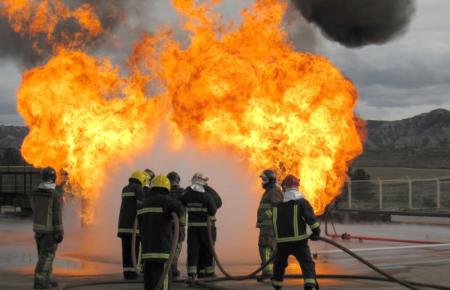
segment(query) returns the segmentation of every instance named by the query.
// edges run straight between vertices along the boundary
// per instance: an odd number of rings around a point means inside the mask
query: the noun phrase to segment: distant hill
[[[443,109],[438,109],[430,112],[421,114],[414,117],[396,121],[375,121],[371,120],[367,121],[367,139],[365,145],[365,152],[353,162],[353,166],[377,166],[423,168],[450,168],[450,111]]]
[[[0,125],[0,148],[20,148],[21,145],[23,140],[27,134],[28,133],[28,129],[27,127],[19,126],[10,126]]]
[[[450,168],[450,111],[443,109],[438,109],[430,112],[421,114],[414,117],[396,121],[385,121],[367,120],[367,139],[365,143],[365,152],[353,162],[352,166],[361,167],[399,167],[422,168]],[[0,125],[0,149],[9,148],[19,148],[28,131],[26,127]]]

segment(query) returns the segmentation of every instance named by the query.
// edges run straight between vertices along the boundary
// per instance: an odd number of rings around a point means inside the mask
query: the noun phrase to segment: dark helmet
[[[152,170],[148,169],[143,170],[150,176],[150,180],[152,180],[155,176],[155,174]]]
[[[56,171],[51,167],[47,167],[41,170],[41,180],[44,182],[55,182],[56,180]]]
[[[167,174],[167,178],[168,178],[172,186],[174,185],[178,185],[180,181],[180,177],[178,173],[173,171]]]
[[[264,186],[276,184],[276,174],[273,170],[267,169],[261,173],[260,178],[262,179],[262,183]]]
[[[286,176],[282,183],[282,187],[284,191],[289,188],[298,188],[300,184],[300,182],[298,178],[292,175],[287,175],[289,176]]]

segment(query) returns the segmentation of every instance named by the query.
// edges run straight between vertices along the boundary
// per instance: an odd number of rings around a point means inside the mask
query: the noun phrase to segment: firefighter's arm
[[[169,198],[168,201],[168,208],[169,212],[174,212],[180,218],[180,222],[181,224],[181,219],[184,215],[184,208],[180,201],[177,200],[172,198]]]
[[[301,199],[302,207],[302,216],[310,228],[311,228],[312,234],[310,237],[311,240],[315,241],[319,239],[320,235],[320,224],[317,219],[314,213],[314,211],[312,207],[309,202],[305,199]]]
[[[53,214],[52,219],[54,230],[55,237],[58,243],[60,243],[63,239],[64,229],[63,231],[62,212],[62,199],[61,194],[55,191],[53,191]]]
[[[214,216],[216,214],[217,210],[216,202],[213,199],[210,195],[204,195],[206,200],[206,206],[208,211],[208,215],[210,216]]]
[[[217,209],[221,208],[222,204],[222,200],[220,196],[217,191],[215,191],[212,187],[208,186],[207,187],[207,188],[211,193],[214,198],[214,200],[216,204]]]
[[[135,192],[135,196],[136,200],[137,209],[141,208],[143,203],[144,198],[144,194],[143,190],[140,186],[136,186]]]

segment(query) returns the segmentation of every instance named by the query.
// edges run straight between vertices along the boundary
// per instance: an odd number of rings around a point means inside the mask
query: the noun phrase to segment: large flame
[[[362,152],[361,136],[358,132],[358,119],[353,112],[358,95],[352,83],[324,57],[310,54],[295,52],[292,46],[286,39],[286,34],[281,28],[281,22],[286,6],[285,2],[274,0],[257,0],[249,9],[242,12],[243,23],[238,29],[228,28],[218,23],[219,15],[215,14],[209,5],[197,6],[193,0],[174,0],[175,7],[185,16],[184,26],[191,32],[190,46],[185,50],[174,41],[170,41],[161,56],[160,74],[166,85],[173,107],[173,120],[182,132],[192,135],[202,144],[206,144],[213,148],[226,145],[247,156],[252,167],[257,170],[273,167],[282,177],[290,173],[300,177],[302,189],[312,203],[316,213],[323,213],[324,209],[338,194],[346,177],[348,162]]]
[[[69,174],[71,183],[78,188],[77,193],[94,204],[107,177],[107,170],[113,160],[123,160],[150,142],[157,122],[155,116],[156,106],[160,103],[157,98],[147,99],[143,93],[142,84],[133,78],[125,79],[120,77],[118,69],[113,67],[107,60],[99,60],[80,52],[61,50],[46,65],[31,70],[25,73],[18,94],[18,108],[30,130],[22,146],[22,153],[25,159],[38,167],[51,166],[57,169],[65,169]],[[86,222],[92,221],[93,208],[85,208],[83,215]]]
[[[173,4],[183,18],[184,27],[190,34],[190,43],[185,47],[171,37],[170,32],[164,31],[152,36],[146,35],[137,43],[127,64],[131,72],[130,77],[121,77],[118,70],[106,60],[92,57],[83,52],[58,48],[54,57],[45,65],[26,72],[19,90],[19,110],[31,130],[22,147],[22,153],[27,161],[38,167],[50,165],[68,171],[71,182],[79,187],[78,194],[91,201],[95,201],[107,176],[106,170],[151,142],[155,130],[156,112],[161,116],[170,111],[171,125],[180,141],[186,134],[195,138],[199,144],[211,150],[224,146],[246,157],[255,174],[266,168],[274,168],[281,177],[289,173],[300,176],[302,189],[319,215],[339,193],[346,176],[348,163],[362,151],[362,138],[358,130],[360,121],[353,112],[357,97],[356,89],[348,79],[323,56],[295,52],[280,24],[287,4],[280,0],[256,0],[251,7],[242,12],[242,25],[221,23],[221,17],[213,11],[216,1],[211,0],[201,5],[192,0],[173,0]],[[21,31],[21,14],[13,11],[28,11],[29,1],[14,1],[0,0],[10,10],[7,15],[17,31]],[[84,12],[77,19],[93,36],[102,30],[87,28],[97,19],[88,6],[83,6]],[[146,98],[145,91],[149,85],[155,83],[161,86],[152,90],[162,92],[160,97]],[[91,207],[84,213],[88,222],[94,215]],[[60,3],[48,0],[40,2]]]

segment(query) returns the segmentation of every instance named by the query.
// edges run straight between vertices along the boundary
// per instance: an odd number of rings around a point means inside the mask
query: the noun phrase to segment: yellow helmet
[[[148,175],[143,171],[135,171],[130,177],[130,179],[134,179],[138,180],[141,184],[143,186],[145,185],[147,178],[148,180]]]
[[[157,187],[168,189],[166,190],[170,191],[171,189],[171,187],[169,179],[164,175],[159,175],[155,177],[151,180],[150,188]]]

